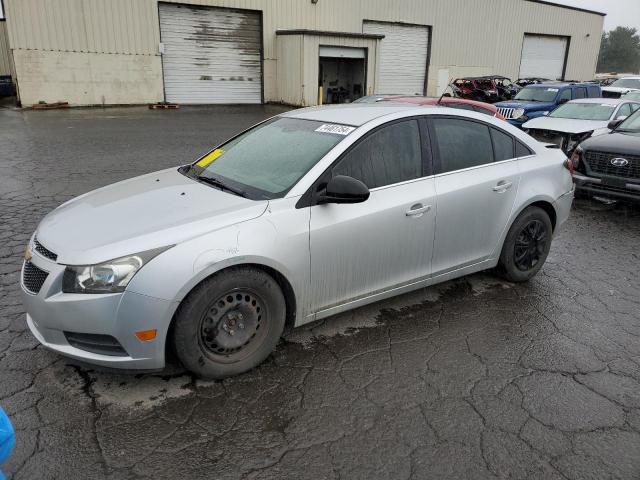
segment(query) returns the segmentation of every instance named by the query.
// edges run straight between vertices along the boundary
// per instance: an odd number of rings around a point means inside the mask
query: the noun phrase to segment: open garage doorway
[[[367,50],[363,48],[328,46],[319,46],[319,76],[318,85],[323,104],[349,103],[365,95]]]

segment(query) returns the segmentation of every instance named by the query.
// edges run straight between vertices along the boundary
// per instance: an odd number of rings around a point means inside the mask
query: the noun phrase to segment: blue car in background
[[[495,105],[508,122],[520,128],[527,121],[547,114],[558,106],[571,100],[585,98],[597,98],[602,97],[602,91],[599,85],[591,83],[548,82],[550,83],[532,84],[520,90],[513,100],[496,103]]]

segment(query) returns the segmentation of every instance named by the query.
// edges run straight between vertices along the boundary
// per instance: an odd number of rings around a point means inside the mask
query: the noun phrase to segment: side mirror
[[[361,181],[349,176],[338,175],[332,178],[328,183],[324,191],[318,197],[318,204],[326,204],[330,203],[343,204],[350,204],[361,203],[365,201],[369,198],[370,194],[368,187]]]
[[[607,126],[610,130],[615,130],[620,124],[624,122],[625,119],[617,118],[617,119],[610,121]]]

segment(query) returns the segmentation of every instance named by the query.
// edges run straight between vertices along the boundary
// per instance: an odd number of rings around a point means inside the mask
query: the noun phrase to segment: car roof
[[[624,97],[619,98],[587,98],[572,100],[567,103],[582,103],[597,104],[618,105],[622,103],[626,103],[633,100],[626,99],[625,101]]]
[[[587,86],[595,87],[599,87],[599,85],[591,83],[582,83],[552,82],[546,82],[542,83],[529,85],[524,88],[560,88],[574,86],[589,87]]]
[[[379,102],[373,103],[345,104],[305,108],[286,112],[280,115],[282,117],[311,120],[356,126],[360,126],[371,121],[384,116],[400,112],[414,110],[424,113],[423,107],[405,103]]]

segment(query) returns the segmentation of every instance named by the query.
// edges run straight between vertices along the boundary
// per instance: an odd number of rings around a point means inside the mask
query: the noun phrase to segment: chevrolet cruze
[[[29,329],[43,345],[64,355],[103,366],[133,369],[161,369],[171,348],[185,367],[203,378],[219,378],[247,371],[262,362],[275,347],[285,327],[293,327],[421,287],[495,267],[511,282],[526,282],[543,267],[554,233],[568,217],[573,197],[572,165],[558,149],[550,149],[506,123],[477,112],[382,103],[296,110],[271,118],[225,142],[193,163],[120,182],[72,199],[45,216],[32,237],[24,257],[21,284]]]

